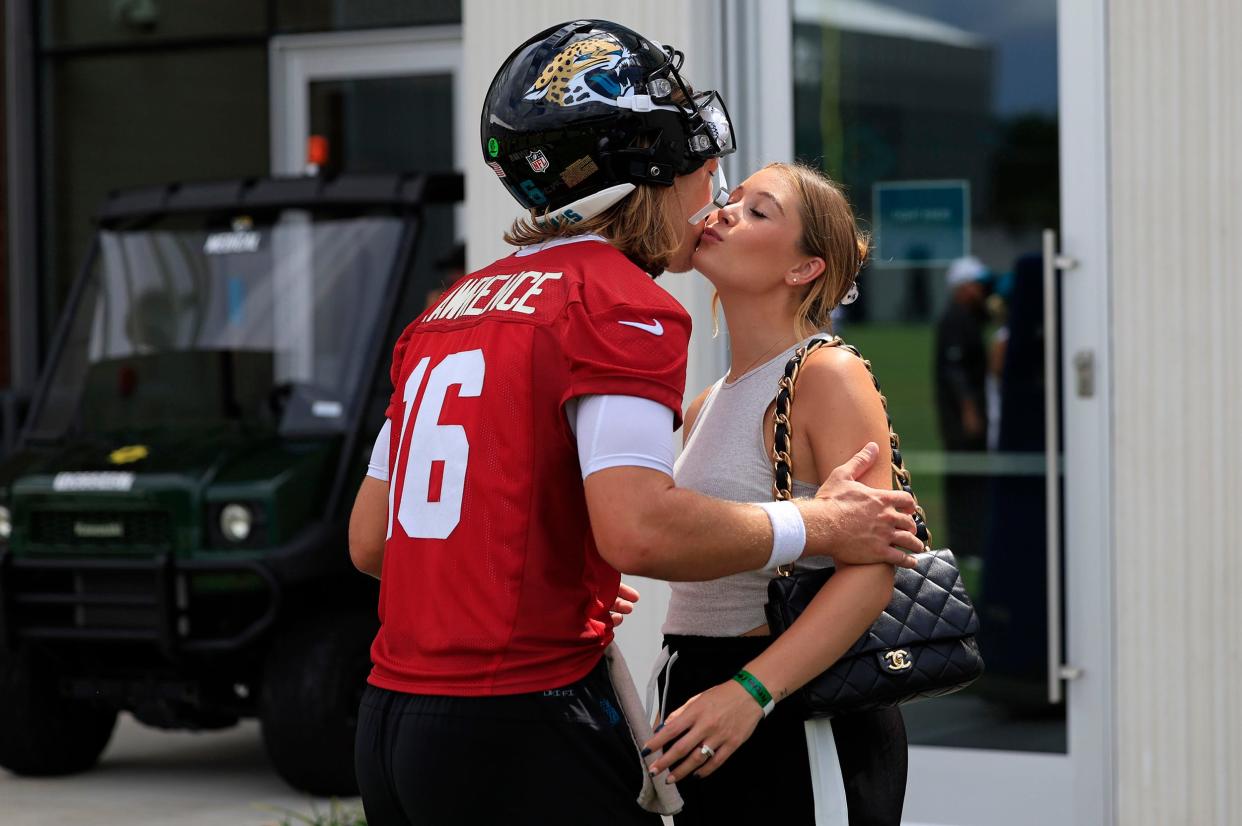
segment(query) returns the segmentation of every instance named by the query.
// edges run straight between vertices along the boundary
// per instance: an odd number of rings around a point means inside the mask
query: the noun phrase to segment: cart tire
[[[27,646],[10,653],[0,653],[0,766],[17,775],[34,776],[58,776],[82,772],[94,766],[110,740],[117,718],[116,710],[61,696],[58,689],[59,673],[49,658]]]
[[[318,796],[351,796],[359,793],[354,768],[354,745],[359,703],[370,667],[370,646],[379,625],[373,615],[337,615],[316,618],[296,628],[286,627],[274,643],[266,666],[260,700],[260,715],[265,748],[276,771],[291,787]]]

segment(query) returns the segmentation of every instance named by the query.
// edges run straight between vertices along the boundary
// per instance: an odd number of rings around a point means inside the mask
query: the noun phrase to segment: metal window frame
[[[36,383],[40,360],[39,246],[37,220],[39,202],[38,195],[37,87],[34,6],[27,2],[5,3],[5,71],[7,162],[7,228],[8,232],[7,291],[10,337],[10,374],[12,392],[27,396]]]

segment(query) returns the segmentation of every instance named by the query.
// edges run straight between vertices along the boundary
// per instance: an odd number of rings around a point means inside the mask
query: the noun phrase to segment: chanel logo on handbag
[[[882,656],[887,663],[887,668],[891,671],[897,672],[906,670],[912,667],[913,663],[908,659],[909,655],[909,651],[902,649],[885,652]]]

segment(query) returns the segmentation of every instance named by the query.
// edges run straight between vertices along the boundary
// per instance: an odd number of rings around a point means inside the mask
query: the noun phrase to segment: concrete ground
[[[112,739],[97,768],[84,774],[56,779],[19,778],[0,770],[0,826],[243,826],[279,825],[285,817],[295,824],[303,823],[285,810],[307,817],[314,807],[326,814],[331,801],[313,799],[292,790],[274,773],[266,760],[257,723],[248,722],[227,731],[206,733],[168,732],[149,729],[123,714]],[[351,810],[361,809],[357,799],[340,801]]]
[[[326,815],[332,801],[310,798],[289,788],[270,768],[264,752],[257,723],[251,721],[222,732],[198,733],[158,731],[144,726],[123,714],[110,744],[95,770],[68,778],[44,779],[19,778],[0,770],[0,826],[284,826],[303,826],[315,810]],[[358,798],[338,801],[347,811],[361,811]],[[907,820],[904,826],[930,826]]]

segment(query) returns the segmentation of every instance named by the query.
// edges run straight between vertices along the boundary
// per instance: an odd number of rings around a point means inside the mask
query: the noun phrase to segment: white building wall
[[[717,88],[721,81],[719,62],[719,4],[704,0],[628,0],[623,4],[593,0],[532,0],[520,3],[502,3],[491,0],[465,0],[463,7],[463,53],[469,56],[464,65],[463,93],[469,127],[458,154],[466,179],[465,235],[470,269],[482,266],[510,251],[501,239],[502,233],[520,213],[520,208],[484,163],[478,135],[478,114],[491,81],[502,60],[529,37],[550,26],[575,19],[592,18],[614,20],[664,44],[675,46],[687,54],[682,73],[700,88]],[[710,313],[711,287],[699,274],[666,274],[658,280],[689,309],[694,323],[686,390],[690,399],[722,374],[726,366],[722,339],[712,340]],[[668,586],[662,582],[626,577],[643,595],[638,611],[621,627],[618,637],[635,677],[642,688],[655,656],[668,597]]]
[[[1235,826],[1242,823],[1242,636],[1238,632],[1238,515],[1235,497],[1242,485],[1242,231],[1242,92],[1242,5],[1234,0],[1130,0],[1108,3],[1114,411],[1115,618],[1117,822],[1126,826]]]

